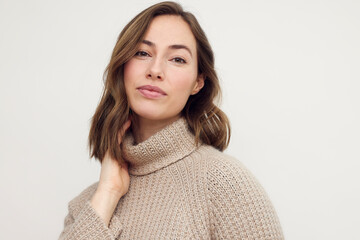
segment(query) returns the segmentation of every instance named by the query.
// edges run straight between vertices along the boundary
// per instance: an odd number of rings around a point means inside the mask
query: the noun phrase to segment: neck
[[[158,120],[145,119],[135,114],[134,119],[134,120],[132,124],[132,130],[135,142],[140,143],[146,140],[157,132],[159,131],[168,125],[174,122],[180,118],[180,115],[170,118]]]
[[[195,137],[190,130],[189,126],[185,118],[181,118],[176,121],[166,126],[162,129],[155,133],[145,141],[138,143],[135,140],[135,136],[134,131],[125,135],[124,139],[122,141],[122,156],[129,164],[129,173],[135,175],[142,175],[149,174],[165,167],[187,156],[197,148],[195,141]],[[135,128],[135,130],[139,130],[139,128]]]

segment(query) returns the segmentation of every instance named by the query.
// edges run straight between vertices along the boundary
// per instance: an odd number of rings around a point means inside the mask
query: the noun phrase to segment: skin
[[[124,83],[130,106],[134,113],[135,123],[132,128],[136,143],[142,142],[169,124],[175,121],[181,117],[181,112],[185,105],[190,95],[198,93],[204,85],[204,77],[197,72],[198,65],[197,61],[196,40],[187,23],[178,16],[163,15],[153,19],[144,38],[145,41],[140,44],[138,51],[132,59],[125,64],[124,69]],[[125,195],[128,190],[130,182],[130,178],[127,164],[120,166],[117,160],[111,158],[109,154],[106,154],[102,162],[99,184],[97,189],[91,200],[91,205],[108,226],[112,215],[120,198]],[[141,88],[148,85],[157,87],[162,90],[162,94],[149,95]],[[118,142],[120,146],[123,135],[130,126],[131,123],[129,119],[124,125],[118,135]]]
[[[182,110],[191,94],[195,94],[204,86],[204,80],[202,75],[198,75],[197,69],[198,65],[197,60],[196,41],[189,26],[181,17],[165,15],[157,17],[153,20],[136,55],[130,61],[125,64],[124,73],[124,80],[126,91],[131,109],[135,112],[135,116],[137,125],[133,127],[134,134],[136,142],[142,142],[155,133],[167,125],[178,119]],[[144,97],[141,93],[138,88],[145,85],[149,85],[161,88],[167,94],[155,99]]]

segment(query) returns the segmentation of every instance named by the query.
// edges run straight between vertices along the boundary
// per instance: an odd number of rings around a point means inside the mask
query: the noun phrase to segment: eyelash
[[[180,57],[176,57],[170,60],[172,61],[179,64],[183,64],[187,63],[186,60]],[[145,51],[139,51],[135,53],[135,56],[142,57],[148,57],[151,55]]]
[[[185,64],[186,62],[183,58],[177,57],[173,58],[172,61],[173,61],[180,64]]]
[[[147,52],[143,51],[139,51],[135,53],[135,56],[144,57],[150,56]]]

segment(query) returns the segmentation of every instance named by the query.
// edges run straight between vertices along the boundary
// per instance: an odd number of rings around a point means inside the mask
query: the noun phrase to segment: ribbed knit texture
[[[272,205],[263,189],[249,171],[237,160],[207,145],[195,146],[194,136],[189,130],[186,120],[181,118],[141,143],[134,146],[134,140],[131,134],[126,135],[123,141],[123,148],[124,158],[129,162],[130,184],[129,191],[120,200],[115,210],[109,226],[105,225],[90,204],[90,200],[96,189],[98,183],[94,183],[68,203],[69,212],[65,219],[63,231],[59,239],[230,239],[256,239],[279,240],[283,239],[281,228],[276,214]]]

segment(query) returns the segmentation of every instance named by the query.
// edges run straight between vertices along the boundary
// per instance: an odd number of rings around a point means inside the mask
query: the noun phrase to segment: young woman
[[[164,2],[152,6],[142,12],[129,22],[120,34],[107,69],[104,93],[93,118],[89,139],[92,155],[101,161],[100,180],[86,189],[69,203],[69,210],[60,239],[283,239],[281,228],[275,212],[263,189],[239,161],[221,152],[227,147],[230,136],[230,127],[227,117],[213,102],[220,93],[219,82],[215,71],[213,53],[206,36],[192,13],[184,12],[179,4],[172,2]]]

